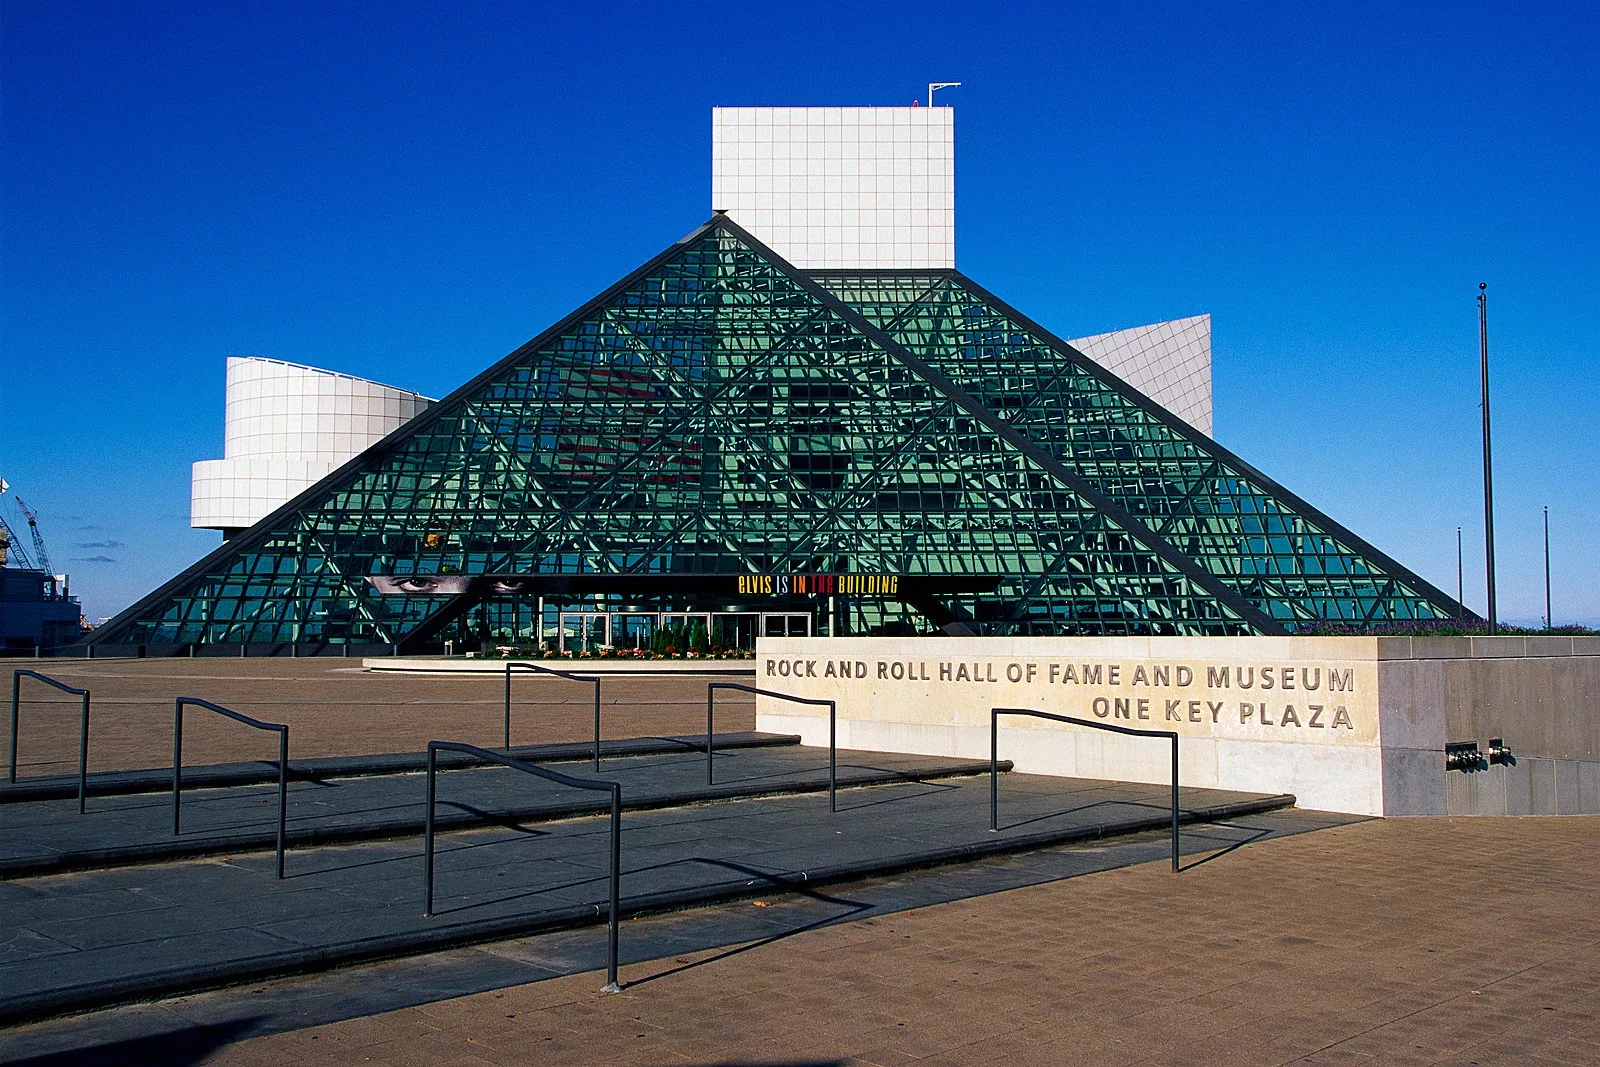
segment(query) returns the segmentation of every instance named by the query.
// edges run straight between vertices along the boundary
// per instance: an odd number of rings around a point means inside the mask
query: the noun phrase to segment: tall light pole
[[[1544,532],[1546,612],[1545,617],[1546,629],[1553,629],[1553,618],[1551,605],[1550,554],[1548,506],[1543,508]]]
[[[1462,532],[1462,527],[1458,526],[1457,534],[1458,564],[1457,570],[1458,584],[1458,621],[1464,625],[1464,578]]]
[[[1485,549],[1487,596],[1487,614],[1489,634],[1497,634],[1497,616],[1493,516],[1489,375],[1487,336],[1486,283],[1480,283],[1480,292],[1477,298],[1480,314],[1480,363],[1484,490]]]

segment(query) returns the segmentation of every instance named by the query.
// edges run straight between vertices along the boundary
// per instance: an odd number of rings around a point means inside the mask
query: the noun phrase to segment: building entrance
[[[811,636],[811,615],[804,613],[762,613],[760,617],[763,637],[807,637]]]
[[[812,615],[802,612],[634,612],[558,611],[556,645],[559,652],[593,651],[601,648],[644,649],[651,647],[657,633],[666,630],[681,633],[686,638],[702,626],[711,645],[728,649],[754,649],[757,636],[812,636]]]
[[[643,613],[631,612],[612,615],[614,621],[613,636],[616,647],[627,649],[650,648],[655,633],[659,627],[659,615],[652,613]]]
[[[593,612],[563,612],[559,613],[557,641],[559,651],[588,651],[612,645],[612,617],[609,613]]]

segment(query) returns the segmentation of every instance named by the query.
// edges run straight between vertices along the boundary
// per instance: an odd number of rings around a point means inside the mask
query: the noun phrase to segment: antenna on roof
[[[934,106],[934,94],[937,89],[957,87],[962,84],[959,82],[937,82],[928,84],[928,107]]]

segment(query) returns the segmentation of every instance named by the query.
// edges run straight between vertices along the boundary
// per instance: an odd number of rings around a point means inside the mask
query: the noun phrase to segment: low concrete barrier
[[[362,667],[374,671],[459,674],[503,674],[508,663],[533,664],[544,668],[585,675],[705,675],[754,677],[755,662],[748,659],[560,659],[538,660],[474,659],[417,656],[413,657],[376,657],[362,659]]]
[[[1140,638],[782,638],[760,639],[756,663],[757,685],[837,702],[840,747],[974,758],[987,756],[990,707],[1021,707],[1179,733],[1184,785],[1296,794],[1303,807],[1371,815],[1600,813],[1600,638],[1384,638],[1380,637]],[[1152,783],[1167,780],[1165,747],[1038,720],[1016,720],[1000,727],[1000,750],[1020,771]],[[799,733],[809,745],[826,741],[826,717],[758,697],[757,730]],[[1476,740],[1483,747],[1492,736],[1506,739],[1515,755],[1514,763],[1475,770],[1446,770],[1445,743]]]

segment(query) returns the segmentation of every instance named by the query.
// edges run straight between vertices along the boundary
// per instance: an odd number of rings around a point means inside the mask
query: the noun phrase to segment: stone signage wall
[[[1180,737],[1181,784],[1264,792],[1293,792],[1304,807],[1377,815],[1445,813],[1448,804],[1443,752],[1449,722],[1461,720],[1460,710],[1447,716],[1446,685],[1432,694],[1429,679],[1438,673],[1419,642],[1376,638],[773,638],[758,642],[756,685],[782,692],[837,700],[840,747],[987,758],[991,707],[1021,707],[1129,727],[1175,731]],[[1170,748],[1158,739],[1133,738],[1032,718],[1002,717],[999,752],[1026,772],[1146,782],[1168,781]],[[808,744],[827,744],[826,712],[764,697],[757,701],[757,729],[800,733]],[[1575,657],[1569,642],[1563,666],[1591,686],[1600,656]],[[1537,686],[1538,668],[1521,672]]]

